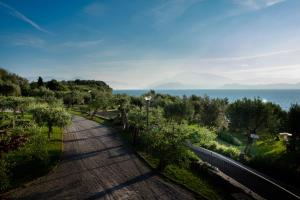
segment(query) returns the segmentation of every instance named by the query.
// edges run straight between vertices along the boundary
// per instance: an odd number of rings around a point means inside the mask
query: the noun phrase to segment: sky
[[[300,0],[76,0],[72,1],[52,0],[0,0],[0,67],[21,75],[31,80],[41,76],[46,78],[67,79],[93,79],[105,81],[115,89],[131,89],[155,87],[156,85],[168,83],[184,84],[194,87],[217,88],[224,84],[263,84],[286,83],[294,84],[300,82]]]

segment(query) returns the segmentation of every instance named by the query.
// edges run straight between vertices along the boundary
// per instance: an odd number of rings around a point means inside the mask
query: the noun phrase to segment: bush
[[[8,188],[10,184],[9,177],[9,171],[8,167],[9,165],[6,161],[5,159],[0,159],[0,191],[3,191]]]
[[[238,139],[230,134],[231,133],[223,132],[219,132],[218,135],[218,139],[219,139],[230,144],[237,146],[241,146],[242,144],[242,142]]]
[[[204,127],[190,125],[189,127],[190,129],[191,134],[190,135],[190,141],[193,143],[197,143],[201,145],[207,144],[214,140],[217,136],[215,132],[208,129]]]
[[[39,132],[38,132],[31,137],[30,137],[28,142],[25,147],[21,149],[22,153],[26,158],[26,160],[30,160],[41,161],[42,163],[46,163],[47,162],[49,158],[47,149],[46,147],[48,140],[46,136]]]
[[[237,160],[239,158],[240,150],[238,148],[234,147],[230,147],[217,143],[219,142],[213,141],[212,142],[202,145],[203,147],[219,153],[226,156]]]

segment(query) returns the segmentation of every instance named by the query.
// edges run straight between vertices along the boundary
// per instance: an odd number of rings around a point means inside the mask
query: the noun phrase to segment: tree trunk
[[[50,135],[52,132],[52,125],[48,125],[48,139],[50,139]]]
[[[255,135],[255,131],[251,132],[247,135],[247,142],[244,152],[246,155],[249,155],[252,143],[253,143],[253,139],[251,137],[251,133],[254,133]]]

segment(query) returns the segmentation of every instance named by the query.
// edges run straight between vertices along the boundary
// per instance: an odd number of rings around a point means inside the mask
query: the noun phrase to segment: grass
[[[200,173],[196,173],[189,169],[172,164],[167,166],[162,173],[163,175],[167,177],[173,181],[183,185],[196,193],[208,199],[216,200],[227,199],[231,199],[228,191],[224,190],[224,188],[228,188],[228,186],[222,187],[223,186],[216,182],[216,179],[209,174],[204,172]],[[152,168],[156,168],[158,165],[159,161],[160,160],[142,151],[138,151],[138,153]]]
[[[48,173],[52,169],[56,166],[60,158],[62,150],[62,132],[63,132],[60,128],[54,127],[53,132],[51,136],[51,139],[47,142],[45,147],[48,152],[48,157],[47,162],[43,162],[39,160],[34,159],[30,160],[24,159],[26,157],[25,152],[21,151],[17,151],[17,152],[11,155],[11,159],[15,160],[17,165],[12,170],[12,174],[13,174],[11,182],[11,188],[17,187],[23,184]],[[48,130],[46,126],[42,128],[42,133],[46,136]]]
[[[47,126],[41,127],[41,133],[34,133],[28,137],[28,141],[26,145],[17,150],[8,153],[4,155],[4,161],[9,164],[9,177],[8,175],[9,185],[6,190],[14,188],[26,183],[38,177],[42,176],[46,174],[55,167],[59,160],[61,155],[62,149],[62,142],[63,130],[57,127],[54,127],[50,139],[47,138],[48,132]],[[24,120],[32,120],[32,115],[28,113],[24,113],[24,116],[18,115],[17,118]],[[13,113],[7,113],[7,115],[11,115]]]
[[[284,143],[282,140],[276,141],[273,139],[267,139],[269,140],[259,141],[258,141],[252,146],[251,153],[253,156],[268,157],[274,157],[274,158],[278,157],[286,152],[286,148]]]

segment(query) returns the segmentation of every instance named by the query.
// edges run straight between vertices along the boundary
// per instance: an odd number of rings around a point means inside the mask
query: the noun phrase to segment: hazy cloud
[[[245,7],[252,10],[257,10],[267,7],[272,6],[276,4],[281,3],[287,0],[234,0],[235,1],[233,2],[237,4]]]
[[[60,46],[64,47],[77,48],[91,48],[96,47],[102,44],[103,42],[103,40],[101,39],[97,40],[93,40],[83,41],[69,41],[61,44]]]
[[[164,2],[151,10],[151,14],[152,14],[155,20],[155,25],[160,25],[171,22],[172,21],[178,18],[184,14],[190,7],[199,2],[203,0],[165,0]]]
[[[96,2],[92,3],[88,5],[83,9],[85,13],[90,15],[97,16],[101,15],[106,11],[106,7],[101,3],[99,2]]]

